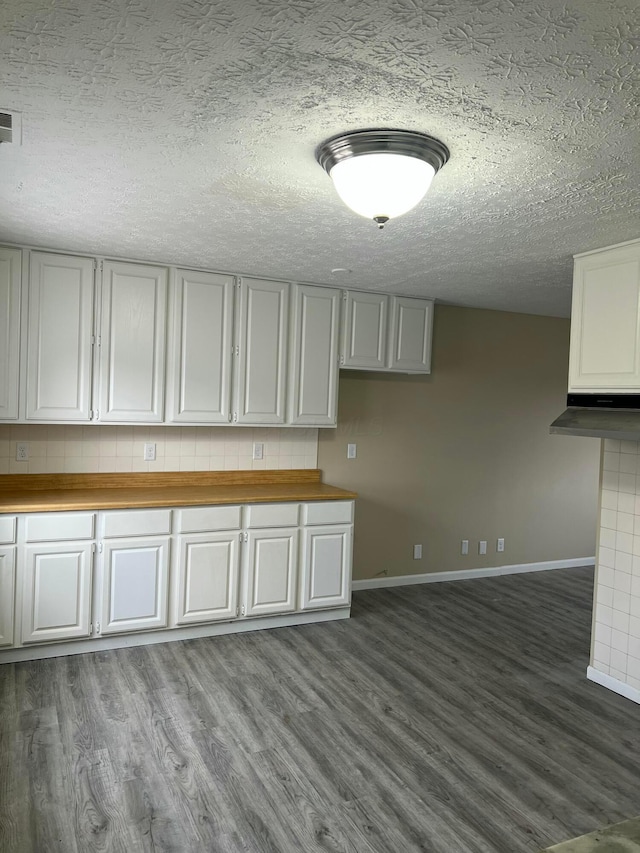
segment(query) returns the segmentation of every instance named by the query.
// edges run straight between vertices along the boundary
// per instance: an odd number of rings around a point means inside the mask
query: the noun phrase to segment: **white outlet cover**
[[[253,447],[253,460],[262,460],[264,457],[264,443],[260,442],[254,442]]]
[[[144,443],[144,461],[156,461],[156,443]]]
[[[481,555],[486,555],[487,551],[487,541],[483,540],[482,539],[479,543],[478,553]]]

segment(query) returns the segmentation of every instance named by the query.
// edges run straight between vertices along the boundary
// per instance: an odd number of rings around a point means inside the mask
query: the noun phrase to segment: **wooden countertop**
[[[233,504],[248,503],[332,500],[352,500],[358,495],[354,492],[320,482],[321,472],[317,469],[288,470],[107,474],[45,474],[0,476],[0,513],[84,510]]]

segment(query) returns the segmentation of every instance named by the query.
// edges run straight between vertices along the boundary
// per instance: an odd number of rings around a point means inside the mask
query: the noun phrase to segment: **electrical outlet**
[[[496,548],[497,552],[504,552],[505,548],[505,539],[503,538],[498,538]]]
[[[485,540],[480,540],[479,543],[478,551],[479,555],[486,555],[487,553],[487,541]]]
[[[150,442],[144,444],[144,453],[143,455],[144,461],[156,461],[156,444]]]
[[[264,443],[260,442],[254,442],[253,447],[253,460],[264,460]]]
[[[416,560],[422,559],[422,544],[417,544],[413,546],[413,559]]]
[[[469,540],[465,539],[464,538],[461,542],[461,554],[464,555],[468,555],[469,553]]]
[[[355,459],[356,457],[357,450],[356,445],[355,443],[349,443],[347,446],[347,458],[350,459]]]
[[[29,458],[29,447],[28,442],[16,442],[16,461],[27,461]]]

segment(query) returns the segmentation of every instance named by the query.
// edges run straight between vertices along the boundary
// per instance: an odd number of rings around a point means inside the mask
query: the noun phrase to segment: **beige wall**
[[[549,435],[548,426],[566,407],[569,320],[437,305],[435,316],[432,375],[424,377],[354,372],[341,372],[338,430],[319,430],[319,465],[327,482],[357,490],[354,566],[355,579],[588,557],[593,557],[595,549],[600,440]],[[357,443],[357,459],[346,460],[346,443]],[[413,561],[413,543],[423,543],[423,560]],[[470,539],[470,556],[460,556],[460,539]],[[488,540],[488,555],[478,556],[478,540]],[[498,536],[506,539],[505,554],[495,553]]]

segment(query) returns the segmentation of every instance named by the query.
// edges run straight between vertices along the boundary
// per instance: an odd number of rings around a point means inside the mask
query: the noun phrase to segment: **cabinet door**
[[[103,262],[99,413],[100,421],[129,422],[160,422],[163,418],[164,396],[164,373],[167,273],[165,268],[115,262]]]
[[[234,422],[242,423],[265,424],[281,424],[285,422],[285,397],[287,358],[288,318],[288,304],[289,284],[282,282],[242,279],[239,290],[238,335],[239,348],[235,386]]]
[[[185,624],[234,619],[238,614],[239,559],[240,533],[205,533],[180,536],[174,562],[174,623]]]
[[[290,528],[285,529],[249,530],[246,551],[245,572],[246,578],[244,615],[251,616],[288,612],[296,609],[296,586],[298,566],[298,530]]]
[[[341,366],[374,370],[384,370],[386,366],[387,324],[388,298],[383,294],[347,291],[343,303],[342,351]]]
[[[14,644],[14,613],[15,591],[15,548],[0,548],[0,646],[9,646]]]
[[[289,423],[313,426],[330,426],[336,424],[338,360],[338,331],[341,291],[319,287],[296,285],[293,291],[293,343],[290,375],[291,387]]]
[[[167,619],[169,537],[151,539],[145,537],[119,540],[115,543],[104,541],[102,567],[102,603],[101,634],[117,633],[167,627]]]
[[[21,251],[16,249],[0,248],[0,419],[18,419],[19,363],[20,325],[21,259]]]
[[[90,612],[93,542],[72,543],[61,544],[26,545],[24,552],[23,596],[22,617],[22,642],[29,643],[87,637],[90,633]]]
[[[91,414],[91,384],[92,378],[94,295],[94,259],[37,252],[32,252],[30,259],[28,322],[27,391],[27,418],[37,420],[89,421]]]
[[[309,609],[348,605],[350,600],[351,586],[352,526],[321,526],[304,529],[303,556],[301,579],[301,609]]]
[[[233,327],[233,305],[234,279],[230,276],[177,270],[174,284],[173,301],[173,328],[171,352],[168,362],[170,376],[168,386],[167,420],[177,422],[208,423],[227,423],[230,418],[232,337]]]
[[[604,391],[637,392],[640,388],[640,242],[634,245],[619,247],[578,258],[575,263],[571,323],[569,381],[569,391]]]
[[[430,373],[433,315],[433,301],[401,297],[392,297],[391,304],[389,355],[388,365],[390,369],[412,372]]]

